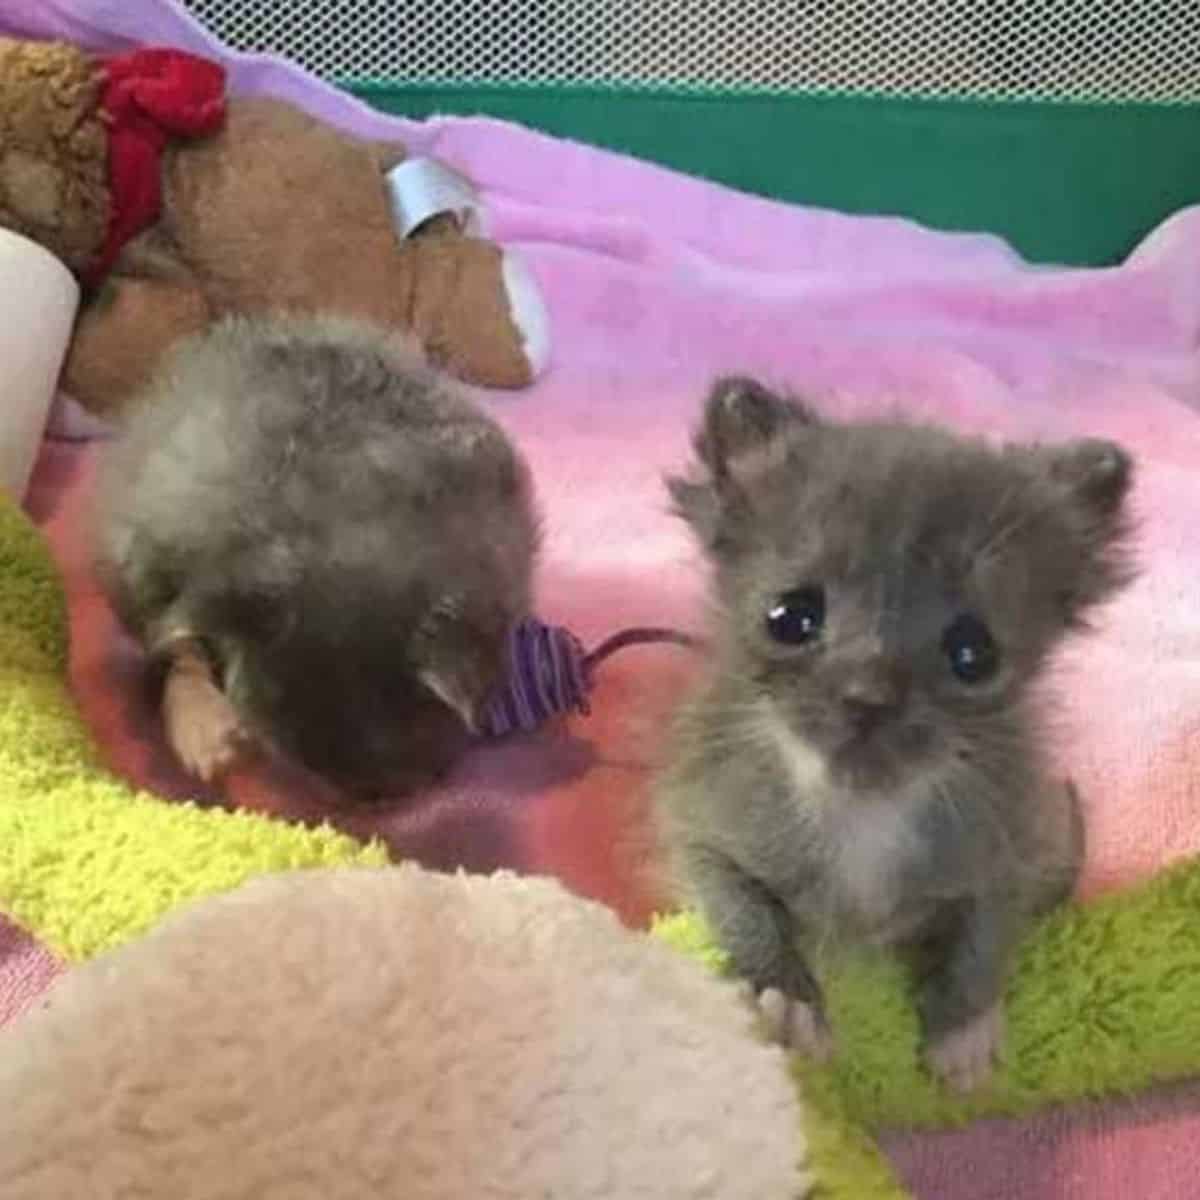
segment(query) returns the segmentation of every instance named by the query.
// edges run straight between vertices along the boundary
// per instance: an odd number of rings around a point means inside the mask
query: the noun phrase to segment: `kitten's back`
[[[256,739],[363,796],[408,788],[447,766],[487,694],[502,675],[507,631],[528,609],[539,533],[531,478],[518,452],[497,423],[400,337],[352,321],[283,317],[226,320],[178,348],[132,413],[105,466],[99,509],[97,571],[118,616],[153,658],[168,659],[181,644],[199,644],[240,722]]]

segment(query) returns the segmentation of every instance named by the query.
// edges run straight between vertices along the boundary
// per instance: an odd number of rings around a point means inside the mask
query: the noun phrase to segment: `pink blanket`
[[[684,530],[667,515],[661,473],[680,462],[706,381],[716,370],[748,370],[807,390],[836,414],[895,407],[1005,437],[1102,435],[1121,439],[1140,460],[1136,496],[1145,573],[1061,670],[1063,764],[1079,782],[1089,817],[1086,893],[1127,883],[1200,848],[1200,564],[1193,534],[1200,518],[1200,207],[1176,214],[1115,270],[1034,269],[993,238],[939,234],[896,219],[851,217],[771,203],[488,119],[394,122],[270,59],[229,55],[235,89],[281,94],[354,131],[399,136],[461,168],[482,186],[492,236],[523,253],[547,292],[556,350],[548,376],[529,392],[484,397],[526,449],[538,479],[549,532],[540,592],[543,617],[570,625],[589,642],[629,623],[694,623],[702,578]],[[603,668],[594,714],[559,730],[481,751],[436,795],[341,823],[435,864],[506,865],[554,873],[639,921],[658,900],[647,867],[644,783],[655,730],[687,681],[687,656],[671,648],[628,650]],[[920,1197],[962,1196],[953,1179],[967,1157],[1004,1197],[1121,1196],[1128,1191],[1104,1154],[1148,1120],[1160,1153],[1141,1162],[1140,1195],[1183,1196],[1154,1165],[1188,1149],[1163,1114],[1185,1105],[1174,1096],[1100,1123],[985,1127],[936,1139],[907,1139],[895,1149]],[[117,770],[171,794],[193,790],[171,767],[136,690],[136,659],[118,637],[89,577],[78,528],[93,451],[48,443],[30,505],[51,535],[71,593],[75,692]],[[165,0],[5,0],[0,30],[69,37],[101,50],[143,41],[175,44],[215,56],[225,52]],[[235,802],[298,817],[326,816],[329,799],[280,777],[247,774],[229,785]],[[1054,1152],[1040,1156],[1013,1148],[1034,1128]],[[1083,1190],[1067,1191],[1067,1176],[1087,1179]]]

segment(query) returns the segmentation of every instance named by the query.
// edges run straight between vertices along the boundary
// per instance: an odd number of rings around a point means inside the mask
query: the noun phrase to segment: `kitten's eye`
[[[982,682],[993,676],[998,666],[999,652],[995,642],[983,621],[971,614],[962,614],[953,620],[943,633],[942,648],[949,660],[952,671],[963,683],[973,684]]]
[[[774,640],[787,645],[802,645],[814,640],[820,633],[825,621],[825,596],[822,588],[814,586],[807,586],[785,592],[768,611],[766,621],[767,631]]]

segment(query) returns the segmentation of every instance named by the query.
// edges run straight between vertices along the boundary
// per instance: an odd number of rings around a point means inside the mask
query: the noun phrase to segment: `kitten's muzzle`
[[[895,718],[904,708],[908,692],[908,680],[902,671],[884,662],[873,662],[853,669],[842,679],[839,701],[843,716],[857,736],[867,736],[880,726]]]

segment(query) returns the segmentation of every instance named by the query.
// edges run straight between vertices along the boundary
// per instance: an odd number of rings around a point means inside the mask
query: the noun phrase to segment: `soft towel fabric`
[[[1200,1143],[1200,1086],[1192,1082],[1124,1102],[1085,1105],[1045,1112],[1030,1120],[985,1120],[967,1129],[912,1137],[888,1136],[883,1139],[896,1171],[915,1196],[937,1200],[1095,1200],[1100,1196],[1146,1200],[1189,1200],[1196,1193],[1197,1147]]]
[[[49,987],[62,969],[59,961],[36,940],[4,916],[0,915],[0,1027],[20,1014]]]

